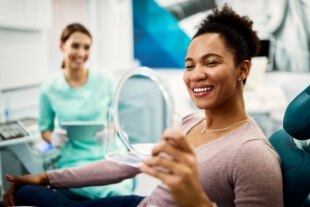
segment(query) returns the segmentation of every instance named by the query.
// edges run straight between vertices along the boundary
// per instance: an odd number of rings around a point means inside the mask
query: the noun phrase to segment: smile
[[[196,88],[192,89],[194,93],[195,92],[196,93],[207,92],[211,91],[213,88],[214,87],[210,86],[208,87]]]

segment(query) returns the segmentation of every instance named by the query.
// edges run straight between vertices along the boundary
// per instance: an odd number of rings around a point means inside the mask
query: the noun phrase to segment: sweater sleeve
[[[235,188],[234,187],[235,195],[235,206],[240,207],[250,206],[253,207],[283,207],[283,203],[282,180],[279,157],[277,155],[268,143],[264,140],[251,140],[244,143],[237,152],[234,160],[232,177]]]
[[[121,164],[107,160],[101,160],[92,163],[81,166],[71,168],[63,169],[48,171],[47,173],[51,187],[59,188],[74,187],[101,185],[116,183],[128,178],[130,178],[134,176],[140,172],[138,168],[133,167]]]

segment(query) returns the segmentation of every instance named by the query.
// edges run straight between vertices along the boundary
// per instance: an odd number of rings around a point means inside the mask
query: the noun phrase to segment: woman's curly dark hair
[[[260,42],[258,37],[256,33],[252,28],[253,22],[246,16],[241,16],[235,12],[232,8],[225,4],[221,10],[217,8],[213,9],[212,13],[206,16],[206,17],[201,23],[196,33],[193,37],[193,39],[201,35],[208,33],[218,33],[224,40],[228,48],[231,49],[234,54],[235,60],[234,60],[237,66],[244,60],[251,60],[251,58],[257,55],[260,49]]]

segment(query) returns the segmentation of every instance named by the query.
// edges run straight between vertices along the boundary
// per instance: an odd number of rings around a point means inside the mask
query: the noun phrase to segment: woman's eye
[[[74,49],[78,49],[79,48],[79,44],[72,44],[72,48]]]
[[[216,61],[209,61],[206,63],[208,67],[214,67],[218,65],[218,62]]]
[[[185,65],[185,69],[190,70],[195,67],[193,66],[195,65]]]

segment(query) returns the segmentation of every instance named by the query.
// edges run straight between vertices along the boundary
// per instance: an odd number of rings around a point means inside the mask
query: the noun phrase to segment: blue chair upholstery
[[[284,207],[292,207],[309,206],[309,197],[307,202],[306,200],[310,192],[310,152],[309,145],[303,145],[303,147],[297,146],[296,143],[300,140],[306,140],[310,139],[310,86],[300,93],[288,106],[285,112],[283,123],[283,128],[273,134],[269,139],[271,143],[281,158],[281,167],[283,176],[284,198]]]

